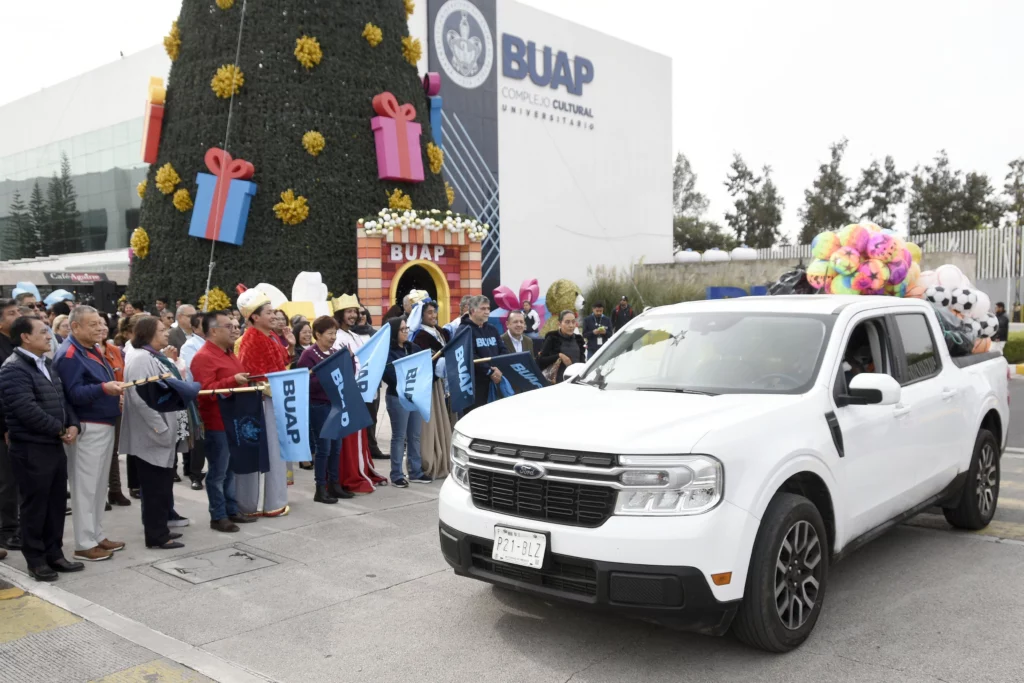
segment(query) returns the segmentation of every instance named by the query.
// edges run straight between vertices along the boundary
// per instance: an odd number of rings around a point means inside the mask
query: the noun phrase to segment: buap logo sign
[[[527,41],[505,32],[502,36],[502,73],[504,77],[521,80],[528,77],[536,86],[554,89],[564,86],[567,92],[577,96],[582,95],[584,85],[593,81],[594,75],[593,63],[589,59],[579,56],[571,59],[565,51],[555,52],[549,45],[539,49],[534,41]]]
[[[493,67],[494,49],[491,31],[481,11],[470,0],[450,0],[439,9],[434,22],[434,42],[437,59],[447,76],[456,84],[467,89],[477,88],[486,81]]]

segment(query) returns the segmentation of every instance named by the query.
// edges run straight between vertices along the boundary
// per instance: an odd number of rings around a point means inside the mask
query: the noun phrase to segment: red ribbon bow
[[[232,179],[248,180],[254,173],[254,167],[252,163],[241,159],[233,159],[229,153],[219,148],[210,148],[205,155],[204,160],[207,167],[216,178],[214,193],[211,209],[206,228],[206,238],[213,240],[218,238]]]

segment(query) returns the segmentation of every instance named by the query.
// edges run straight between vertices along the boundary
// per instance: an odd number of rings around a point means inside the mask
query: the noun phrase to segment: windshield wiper
[[[654,386],[640,386],[636,387],[636,391],[653,391],[696,395],[713,396],[717,396],[718,394],[712,392],[678,387]]]

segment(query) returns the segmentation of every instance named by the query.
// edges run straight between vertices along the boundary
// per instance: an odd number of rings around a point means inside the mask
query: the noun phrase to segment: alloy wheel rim
[[[987,519],[994,513],[996,493],[998,485],[998,468],[994,449],[991,445],[986,443],[982,448],[979,459],[979,465],[976,480],[976,490],[977,506],[982,517]]]
[[[784,537],[777,557],[775,576],[775,599],[778,616],[784,627],[790,630],[796,630],[803,626],[810,617],[818,600],[822,576],[822,543],[813,525],[806,521],[801,520],[792,525]]]

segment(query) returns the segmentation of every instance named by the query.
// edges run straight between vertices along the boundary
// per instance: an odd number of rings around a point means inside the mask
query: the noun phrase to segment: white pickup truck
[[[687,303],[651,310],[618,332],[586,365],[571,365],[561,385],[516,396],[475,410],[457,423],[451,452],[452,472],[439,493],[440,546],[456,574],[551,598],[718,636],[731,628],[742,641],[767,651],[789,651],[806,640],[822,609],[831,564],[879,534],[931,506],[939,506],[952,526],[974,530],[988,525],[996,509],[1009,416],[1007,363],[997,354],[950,358],[935,311],[926,302],[886,297],[778,296]]]

